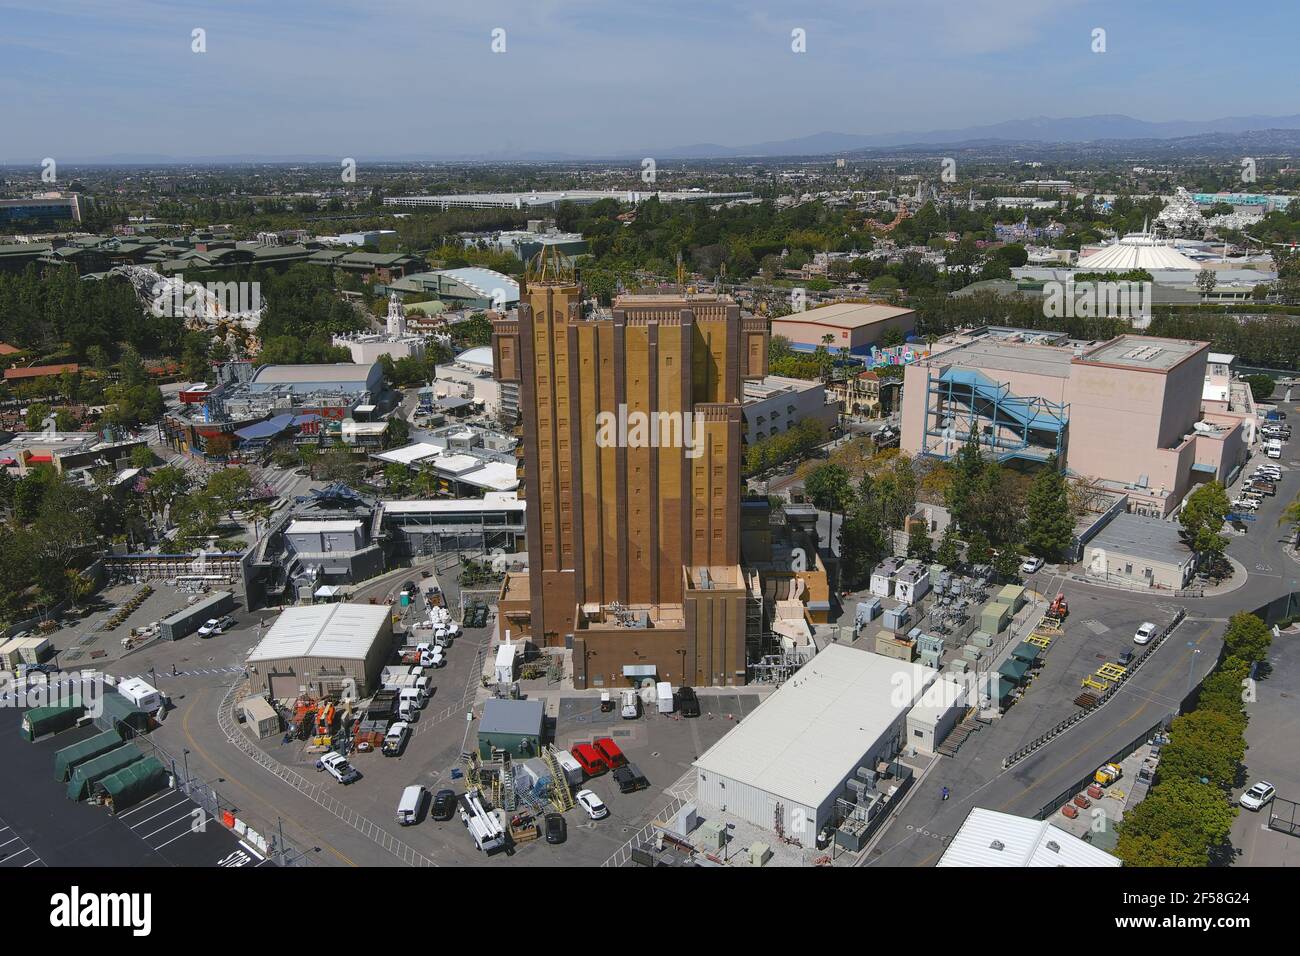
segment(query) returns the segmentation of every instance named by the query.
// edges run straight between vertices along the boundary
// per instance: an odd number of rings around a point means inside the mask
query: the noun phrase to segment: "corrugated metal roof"
[[[544,714],[544,706],[540,700],[511,700],[491,699],[485,703],[482,717],[479,726],[479,733],[502,733],[524,735],[539,735],[542,729]]]
[[[1118,858],[1049,823],[977,807],[973,809],[952,839],[937,866],[942,867],[1117,867],[1122,865]]]
[[[805,806],[817,807],[869,753],[889,727],[937,677],[937,670],[833,643],[822,651],[693,764],[698,770],[732,779]],[[897,704],[902,693],[907,704]]]
[[[372,605],[337,603],[286,609],[246,660],[251,662],[301,657],[364,659],[381,632],[390,612],[388,605]]]

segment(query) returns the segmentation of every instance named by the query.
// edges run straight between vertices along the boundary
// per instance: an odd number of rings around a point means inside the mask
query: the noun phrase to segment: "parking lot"
[[[63,784],[54,779],[54,752],[99,732],[91,725],[70,730],[30,743],[19,737],[20,709],[9,707],[0,709],[0,763],[6,778],[0,794],[0,866],[34,865],[96,867],[270,865],[255,849],[249,847],[182,793],[166,790],[137,807],[114,816],[105,808],[67,799]]]

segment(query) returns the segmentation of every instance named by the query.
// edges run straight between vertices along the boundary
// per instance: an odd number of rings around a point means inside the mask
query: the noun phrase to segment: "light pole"
[[[185,792],[190,793],[190,752],[187,750],[181,750],[181,758],[185,767]]]
[[[1189,663],[1189,667],[1186,694],[1190,694],[1194,665],[1197,657],[1201,652],[1199,648],[1194,648]],[[1192,643],[1188,642],[1188,646],[1190,647]]]

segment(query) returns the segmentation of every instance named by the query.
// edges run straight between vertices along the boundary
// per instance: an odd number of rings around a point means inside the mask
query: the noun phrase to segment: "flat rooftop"
[[[796,322],[813,323],[843,329],[853,329],[912,314],[915,310],[876,303],[837,303],[773,319],[773,324],[784,322]]]
[[[1182,542],[1178,523],[1127,513],[1119,513],[1087,546],[1137,558],[1181,565],[1192,559],[1193,555]]]
[[[1131,368],[1166,372],[1189,357],[1208,347],[1208,343],[1198,341],[1141,336],[1123,335],[1088,352],[1079,357],[1080,362],[1099,363]]]
[[[1003,340],[982,338],[938,353],[928,360],[929,365],[957,365],[978,370],[996,370],[1039,375],[1065,379],[1070,377],[1070,367],[1075,355],[1073,349],[1048,345],[1034,345]]]
[[[286,609],[246,659],[249,663],[303,657],[330,659],[364,659],[383,630],[391,610],[387,605],[371,605],[336,603]]]
[[[694,763],[697,772],[714,773],[805,806],[819,807],[831,792],[876,748],[882,736],[939,673],[934,669],[834,643],[823,650]],[[911,692],[906,707],[896,705],[900,676]]]

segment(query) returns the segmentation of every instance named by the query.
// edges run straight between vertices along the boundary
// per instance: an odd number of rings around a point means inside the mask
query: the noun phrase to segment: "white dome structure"
[[[1151,271],[1164,270],[1181,270],[1200,271],[1201,265],[1179,252],[1167,241],[1159,239],[1150,233],[1132,233],[1086,257],[1081,257],[1077,264],[1079,271],[1086,272],[1102,271],[1109,272],[1123,272],[1136,269]]]

